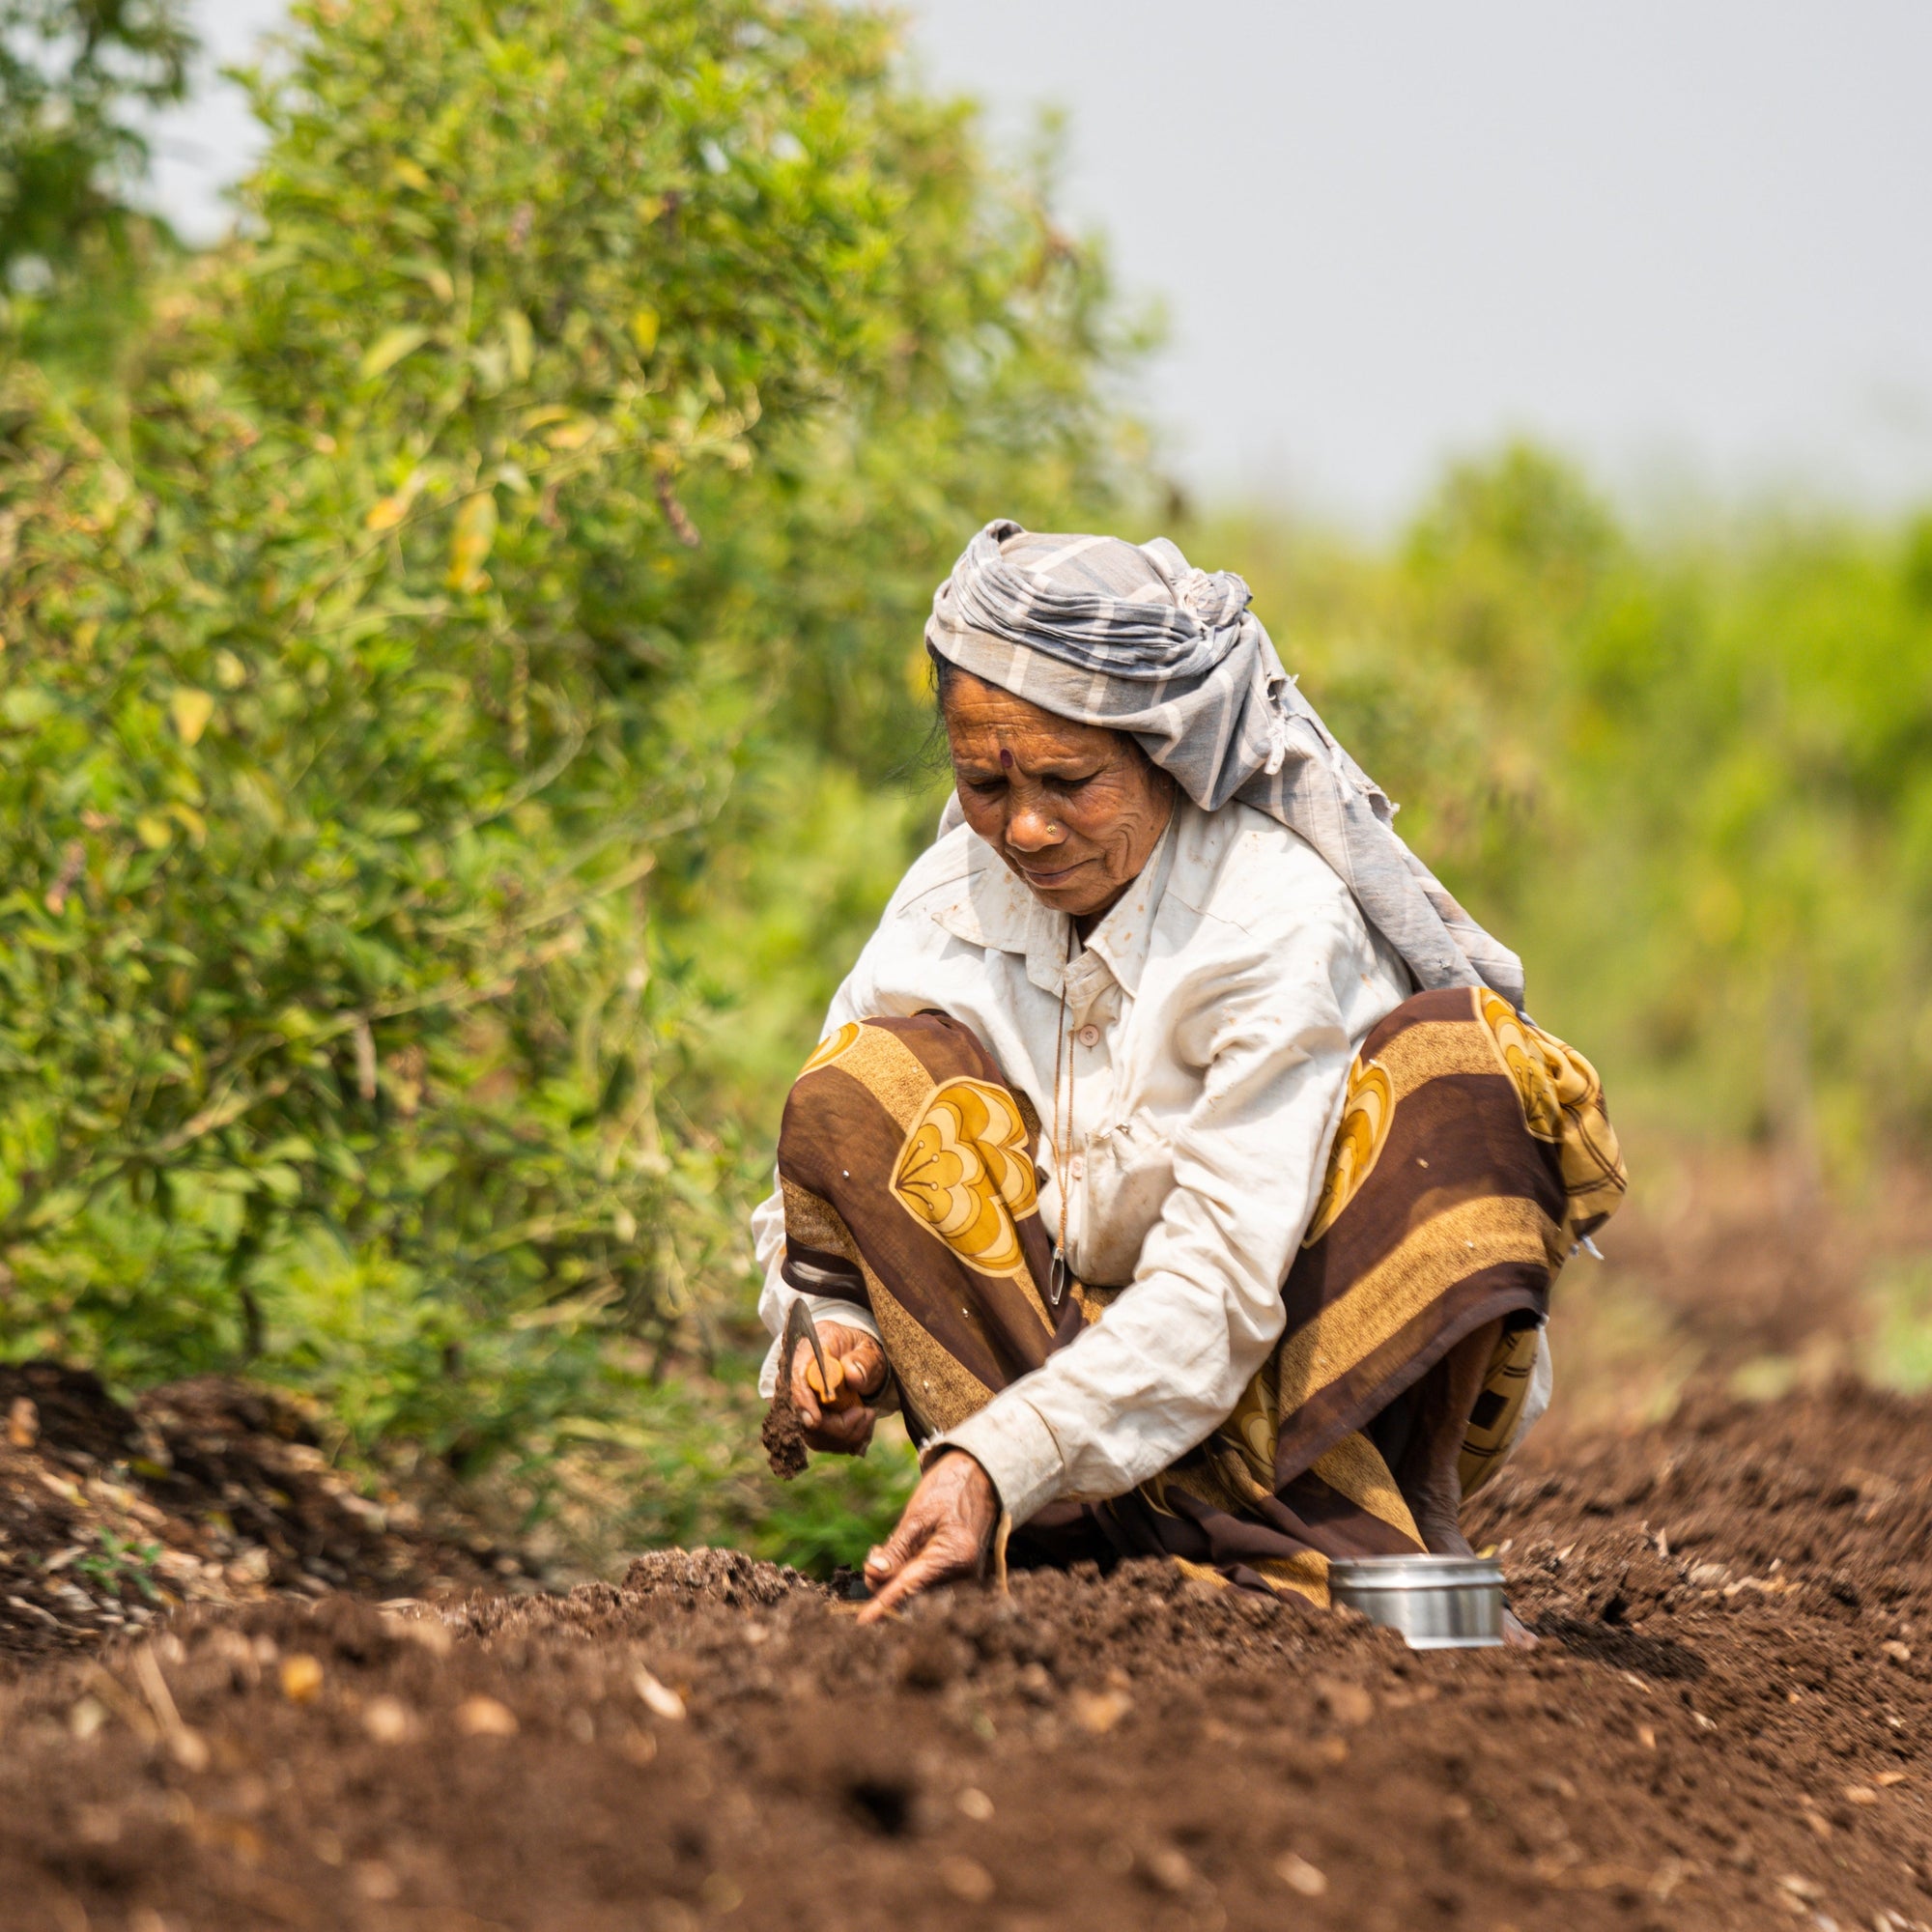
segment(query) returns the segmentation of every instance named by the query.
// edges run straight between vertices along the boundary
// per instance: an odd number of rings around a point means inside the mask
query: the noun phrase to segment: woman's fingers
[[[861,1395],[869,1397],[878,1391],[885,1379],[886,1362],[882,1348],[871,1338],[861,1334],[841,1353],[840,1358],[847,1383]]]
[[[892,1612],[899,1604],[931,1585],[977,1573],[980,1554],[978,1541],[955,1525],[935,1531],[921,1550],[879,1586],[873,1600],[859,1613],[859,1623],[874,1623]]]
[[[815,1384],[816,1359],[808,1341],[800,1344],[788,1368],[794,1407],[805,1430],[819,1428],[821,1418],[852,1406],[854,1398],[872,1395],[884,1384],[887,1363],[879,1342],[863,1330],[833,1321],[818,1322],[817,1331],[833,1385],[831,1391],[821,1391]]]
[[[971,1456],[954,1451],[941,1456],[925,1472],[891,1538],[867,1557],[864,1576],[875,1598],[861,1614],[860,1622],[875,1622],[909,1597],[938,1582],[978,1573],[983,1549],[998,1514],[998,1500],[989,1478]]]
[[[894,1576],[922,1548],[936,1527],[936,1520],[923,1492],[923,1485],[908,1504],[893,1533],[883,1545],[876,1547],[867,1554],[864,1574],[874,1588],[882,1587],[886,1579]]]
[[[829,1453],[863,1455],[869,1445],[876,1420],[876,1412],[867,1406],[856,1405],[825,1412],[816,1428],[803,1431],[808,1447]]]
[[[863,1455],[870,1444],[878,1413],[865,1399],[883,1386],[888,1369],[884,1353],[876,1339],[862,1330],[834,1321],[818,1322],[818,1334],[831,1386],[829,1393],[818,1386],[817,1359],[808,1340],[800,1342],[786,1370],[793,1410],[808,1448],[824,1453]]]

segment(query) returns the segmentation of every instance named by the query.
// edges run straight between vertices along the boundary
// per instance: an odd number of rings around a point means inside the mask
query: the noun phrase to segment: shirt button
[[[1075,1037],[1081,1046],[1091,1048],[1098,1043],[1100,1037],[1100,1029],[1092,1023],[1081,1026]]]
[[[1081,1180],[1084,1171],[1084,1156],[1076,1151],[1070,1156],[1067,1166],[1068,1178],[1075,1181]]]

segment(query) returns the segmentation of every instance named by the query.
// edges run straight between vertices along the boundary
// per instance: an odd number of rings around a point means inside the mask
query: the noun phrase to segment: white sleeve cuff
[[[783,1303],[779,1332],[772,1343],[760,1371],[758,1391],[761,1398],[770,1399],[776,1394],[782,1338],[782,1321],[792,1300],[804,1300],[815,1322],[834,1322],[867,1334],[883,1345],[876,1322],[868,1309],[848,1301],[791,1291],[787,1287],[787,1297]]]
[[[1059,1445],[1044,1418],[1016,1389],[1009,1389],[952,1430],[928,1440],[921,1449],[922,1465],[928,1465],[943,1448],[957,1448],[972,1455],[992,1481],[1002,1505],[1018,1525],[1065,1492],[1066,1464]]]

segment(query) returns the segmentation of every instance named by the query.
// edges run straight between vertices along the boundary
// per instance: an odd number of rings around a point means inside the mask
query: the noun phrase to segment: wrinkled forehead
[[[1098,757],[1109,760],[1137,749],[1131,739],[1108,727],[1060,716],[1024,697],[961,671],[949,678],[943,704],[944,723],[954,760],[1028,771],[1062,760]]]
[[[1001,543],[1002,561],[1048,583],[1059,592],[1139,602],[1174,602],[1173,588],[1145,549],[1112,536],[1032,532],[1021,532]]]

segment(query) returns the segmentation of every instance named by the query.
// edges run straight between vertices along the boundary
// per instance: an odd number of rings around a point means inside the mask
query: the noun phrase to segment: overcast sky
[[[921,0],[907,9],[928,78],[985,99],[1000,135],[1022,139],[1042,104],[1067,111],[1069,219],[1107,234],[1123,286],[1166,304],[1171,343],[1149,371],[1148,399],[1178,471],[1206,497],[1263,492],[1374,526],[1404,513],[1446,456],[1527,431],[1577,453],[1619,488],[1784,492],[1883,504],[1932,499],[1932,12],[1927,0]],[[234,99],[209,99],[165,128],[161,196],[200,235],[219,219],[215,189],[246,164],[249,129]],[[227,60],[280,14],[279,0],[200,0],[202,29]]]

